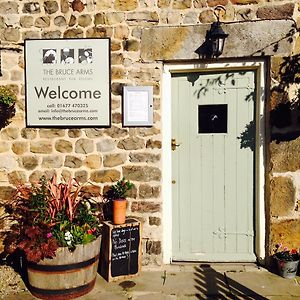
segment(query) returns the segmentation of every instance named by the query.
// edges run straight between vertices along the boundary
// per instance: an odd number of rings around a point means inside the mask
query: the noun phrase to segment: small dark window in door
[[[227,104],[213,104],[211,105],[198,105],[198,133],[202,134],[215,133],[227,133]]]

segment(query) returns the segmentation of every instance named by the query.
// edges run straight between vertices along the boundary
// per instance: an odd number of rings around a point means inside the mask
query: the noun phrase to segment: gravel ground
[[[14,270],[12,267],[0,265],[0,299],[5,299],[6,296],[19,293],[27,290],[27,289],[20,275],[16,272]]]

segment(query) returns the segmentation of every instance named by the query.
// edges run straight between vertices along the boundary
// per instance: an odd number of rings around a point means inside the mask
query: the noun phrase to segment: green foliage
[[[76,245],[89,243],[97,238],[101,233],[101,211],[99,203],[91,199],[87,199],[85,194],[76,180],[72,179],[65,183],[57,183],[55,175],[51,180],[47,181],[43,176],[40,180],[39,183],[19,186],[11,202],[5,206],[7,212],[12,222],[11,228],[5,239],[5,248],[8,253],[12,253],[18,249],[24,251],[28,261],[37,262],[44,258],[50,258],[55,256],[55,252],[58,247],[67,247],[71,250],[75,249]]]
[[[105,195],[104,195],[106,199],[110,200],[119,199],[125,199],[127,196],[128,191],[132,189],[133,187],[133,183],[131,183],[128,179],[126,182],[125,178],[123,178],[116,183],[117,184],[112,185]]]
[[[0,103],[2,103],[9,107],[10,106],[16,102],[16,94],[9,88],[5,86],[0,86]]]

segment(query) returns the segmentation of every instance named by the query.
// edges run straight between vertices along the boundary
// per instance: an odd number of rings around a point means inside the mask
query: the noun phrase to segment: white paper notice
[[[127,103],[128,121],[131,122],[147,122],[148,120],[149,103],[148,102],[148,92],[146,91],[128,91],[128,99]]]

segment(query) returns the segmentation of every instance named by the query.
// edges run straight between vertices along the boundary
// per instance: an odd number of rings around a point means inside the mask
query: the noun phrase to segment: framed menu
[[[153,125],[153,86],[141,86],[137,87],[133,86],[125,86],[123,90],[123,126],[128,126],[137,127],[142,126],[144,127]]]

